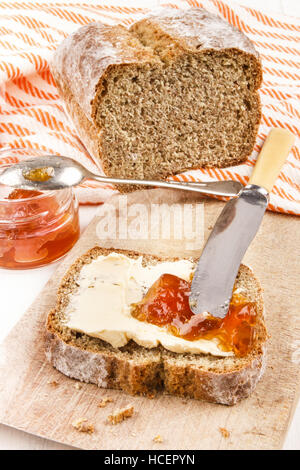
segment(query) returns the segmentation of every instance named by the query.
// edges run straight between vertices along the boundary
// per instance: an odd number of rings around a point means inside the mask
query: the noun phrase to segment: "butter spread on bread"
[[[164,391],[169,394],[231,405],[250,395],[255,388],[265,369],[265,345],[267,336],[264,318],[264,307],[260,283],[248,267],[241,265],[236,281],[236,291],[245,295],[249,302],[254,302],[257,314],[257,327],[255,341],[250,352],[242,357],[230,356],[217,356],[201,353],[196,354],[172,352],[161,345],[151,348],[144,347],[131,340],[122,347],[116,348],[106,341],[68,327],[66,323],[70,302],[80,287],[80,274],[83,268],[101,257],[107,257],[112,251],[135,260],[141,259],[141,254],[132,251],[94,247],[75,261],[63,278],[58,290],[57,301],[47,318],[46,337],[46,356],[50,363],[58,370],[68,376],[82,381],[96,384],[100,387],[119,389],[131,394],[152,394],[158,391]],[[171,263],[179,259],[142,254],[142,266]],[[195,259],[181,264],[181,275],[184,276],[183,266],[189,267],[189,263],[197,263]],[[108,308],[107,316],[111,313]],[[188,267],[185,275],[190,271]]]
[[[188,341],[173,335],[161,327],[148,323],[139,321],[131,315],[131,305],[140,301],[151,286],[162,274],[169,273],[188,281],[194,270],[194,262],[184,259],[173,261],[166,261],[143,266],[141,257],[134,259],[121,254],[113,252],[106,256],[100,256],[91,263],[83,267],[77,280],[78,288],[71,297],[66,313],[66,326],[74,330],[79,331],[106,341],[116,348],[124,346],[132,339],[138,344],[146,348],[152,348],[161,344],[164,348],[177,353],[202,353],[220,356],[232,355],[232,353],[223,351],[218,348],[218,341],[201,339],[194,341]]]

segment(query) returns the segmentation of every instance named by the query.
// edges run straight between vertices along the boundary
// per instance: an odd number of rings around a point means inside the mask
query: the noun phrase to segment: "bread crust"
[[[112,357],[104,352],[96,353],[86,350],[82,350],[72,345],[65,343],[57,334],[47,331],[46,336],[46,356],[49,362],[59,371],[69,377],[83,382],[96,384],[98,387],[121,390],[132,395],[150,395],[154,393],[161,392],[172,395],[226,405],[233,405],[251,395],[264,372],[266,364],[266,356],[264,350],[239,370],[219,374],[191,367],[174,365],[166,359],[162,363],[154,360],[143,364],[137,364],[131,359],[126,357]]]
[[[151,34],[155,36],[162,33],[169,36],[172,40],[176,39],[185,48],[210,49],[237,48],[247,53],[253,54],[260,57],[253,44],[246,35],[219,16],[208,11],[203,8],[191,8],[183,10],[166,7],[155,12],[151,12],[144,18],[132,25],[130,29],[135,29],[137,25],[142,25],[147,23],[147,27],[155,26]]]
[[[257,64],[257,74],[256,89],[260,87],[262,79],[262,71],[259,55],[252,43],[243,33],[219,17],[203,9],[193,8],[178,12],[168,8],[161,11],[159,15],[150,15],[136,23],[128,30],[121,25],[111,26],[100,23],[90,23],[82,27],[66,38],[56,50],[51,65],[51,70],[63,93],[66,85],[73,98],[80,106],[88,119],[92,120],[95,115],[95,96],[98,89],[104,86],[103,82],[112,67],[121,67],[132,65],[152,64],[161,61],[150,47],[145,48],[132,33],[138,31],[140,27],[145,26],[152,29],[151,33],[154,41],[164,35],[175,45],[169,54],[171,56],[184,50],[193,51],[200,54],[204,51],[236,51],[255,57]]]
[[[57,318],[68,302],[68,295],[76,285],[76,278],[82,266],[96,258],[101,254],[105,255],[112,251],[96,247],[76,261],[63,279],[58,292],[57,305],[49,314],[47,321],[46,340],[46,358],[58,370],[68,376],[87,383],[92,383],[104,388],[118,389],[134,395],[147,395],[159,392],[228,405],[233,405],[253,392],[264,371],[266,362],[265,343],[267,336],[264,321],[262,292],[259,282],[248,267],[242,265],[239,276],[245,278],[253,287],[252,299],[255,299],[259,321],[259,338],[254,351],[245,358],[218,358],[206,355],[178,354],[166,350],[161,346],[151,349],[144,348],[131,341],[125,347],[117,349],[97,338],[91,338],[80,334],[80,339],[76,338],[76,333],[69,331],[62,331],[57,324]],[[137,253],[120,250],[112,250],[135,258],[141,255]],[[163,260],[154,256],[144,255],[147,262]]]

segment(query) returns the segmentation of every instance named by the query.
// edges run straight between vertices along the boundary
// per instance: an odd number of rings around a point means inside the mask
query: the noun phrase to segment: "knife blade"
[[[189,300],[191,310],[196,314],[207,312],[216,317],[223,318],[227,315],[236,277],[244,254],[258,231],[268,204],[270,191],[294,143],[295,136],[287,130],[274,128],[270,131],[259,156],[248,185],[241,190],[239,194],[228,202],[224,207],[206,243],[197,265],[192,282]]]

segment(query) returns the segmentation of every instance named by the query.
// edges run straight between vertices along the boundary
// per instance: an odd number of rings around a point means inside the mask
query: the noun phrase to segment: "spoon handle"
[[[138,185],[158,187],[177,189],[192,191],[207,194],[221,196],[235,196],[243,187],[241,183],[234,181],[199,182],[180,182],[147,180],[125,179],[115,178],[96,175],[93,174],[88,176],[88,177],[100,182],[106,183]]]

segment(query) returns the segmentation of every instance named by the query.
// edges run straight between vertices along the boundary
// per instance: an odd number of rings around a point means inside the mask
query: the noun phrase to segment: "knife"
[[[296,137],[286,129],[273,128],[270,132],[259,155],[248,185],[243,188],[236,197],[232,198],[224,207],[206,243],[198,263],[193,277],[189,301],[190,307],[194,314],[207,312],[215,317],[224,318],[227,314],[232,295],[235,280],[243,257],[248,247],[258,231],[269,200],[269,194],[294,143]]]

